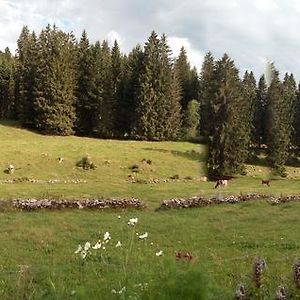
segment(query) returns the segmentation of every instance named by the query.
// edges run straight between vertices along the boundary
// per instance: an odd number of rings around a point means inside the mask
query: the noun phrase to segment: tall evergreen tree
[[[242,95],[242,85],[238,74],[238,70],[235,66],[233,61],[225,54],[222,59],[216,63],[215,78],[216,82],[215,91],[215,96],[211,101],[213,129],[212,130],[212,138],[209,145],[208,172],[210,176],[219,176],[230,175],[243,170],[243,164],[248,155],[248,143],[249,134],[247,118],[245,115],[245,107],[246,103],[245,99]]]
[[[6,48],[4,53],[0,52],[0,119],[5,119],[14,117],[15,99],[15,95],[14,91],[15,87],[15,61],[11,54],[9,49]]]
[[[18,45],[16,59],[17,63],[16,78],[16,109],[23,127],[24,126],[32,128],[36,126],[34,122],[36,116],[34,109],[34,95],[37,65],[38,49],[37,43],[37,39],[35,33],[30,33],[26,25],[22,30],[19,38],[16,45]]]
[[[200,96],[199,94],[200,100],[200,131],[202,135],[207,136],[211,136],[213,132],[211,131],[213,130],[212,115],[213,113],[211,104],[215,96],[215,83],[216,85],[215,78],[215,64],[214,59],[211,52],[208,52],[205,56],[200,75]]]
[[[183,113],[186,109],[189,101],[193,99],[193,97],[191,94],[191,67],[187,57],[187,53],[184,47],[181,47],[179,55],[175,62],[174,66],[181,86],[182,94],[181,103],[182,111]]]
[[[140,81],[140,87],[139,92],[137,114],[138,112],[137,125],[137,134],[140,138],[160,140],[174,138],[179,129],[180,119],[174,122],[174,115],[180,116],[180,112],[176,111],[181,108],[177,105],[178,93],[178,89],[176,81],[176,77],[172,73],[172,66],[170,56],[170,50],[168,46],[164,35],[159,39],[156,33],[153,30],[145,46],[143,65]],[[173,116],[170,116],[170,111],[173,110]],[[172,88],[177,89],[172,92]]]
[[[75,50],[74,43],[74,35],[62,32],[55,27],[51,28],[49,24],[41,33],[38,42],[39,49],[38,58],[38,67],[36,73],[35,95],[34,108],[36,115],[35,121],[37,128],[45,133],[50,134],[67,135],[72,134],[75,123],[75,103],[76,99],[75,94],[76,79],[75,74],[76,69],[74,55]]]
[[[111,73],[112,89],[113,110],[114,116],[113,115],[114,123],[114,130],[116,134],[120,135],[123,130],[120,123],[119,107],[121,107],[122,97],[122,91],[124,79],[124,75],[125,71],[124,69],[125,63],[126,58],[121,54],[119,45],[117,41],[115,40],[114,44],[111,50],[111,69],[112,75]]]
[[[94,131],[96,135],[100,137],[109,138],[114,136],[115,116],[115,100],[113,97],[112,69],[112,63],[111,50],[106,40],[104,40],[101,45],[99,50],[99,43],[95,48],[96,52],[100,51],[99,52],[96,57],[97,59],[97,81],[99,86],[102,86],[102,100],[98,103],[97,118],[97,122]]]
[[[296,154],[299,155],[300,153],[300,84],[298,84],[298,85],[295,109],[295,115],[293,127],[294,128],[293,135],[293,140],[292,138],[293,144],[296,148]]]
[[[252,137],[253,139],[253,143],[257,145],[259,148],[262,144],[266,144],[266,135],[267,127],[266,122],[267,118],[266,114],[267,110],[267,86],[266,82],[265,77],[266,76],[262,75],[259,80],[257,89],[256,94],[256,99],[254,107],[254,112],[253,129],[254,129]]]
[[[102,98],[103,88],[102,79],[99,75],[101,66],[100,59],[101,48],[99,42],[94,46],[90,46],[86,32],[84,31],[78,46],[77,90],[77,129],[78,133],[86,135],[94,135],[98,122],[98,112],[102,103]]]
[[[121,99],[118,105],[117,110],[117,119],[118,129],[121,135],[131,135],[134,131],[134,127],[137,121],[137,117],[136,113],[137,109],[137,101],[138,95],[139,79],[141,72],[143,57],[143,52],[140,46],[141,45],[137,45],[129,54],[124,63],[124,76],[121,85]]]
[[[246,141],[246,146],[250,144],[250,139],[252,148],[254,147],[254,133],[255,131],[253,125],[254,121],[255,109],[256,100],[257,96],[256,91],[256,81],[253,72],[250,72],[250,74],[247,70],[244,75],[243,81],[242,83],[243,89],[242,93],[244,100],[244,104],[241,108],[244,110],[242,114],[243,114],[244,118],[245,118],[243,123],[245,126],[245,133],[247,137],[244,141],[245,143]]]
[[[267,126],[268,130],[267,134],[268,158],[272,167],[281,175],[285,175],[285,170],[284,166],[289,154],[289,150],[291,134],[291,128],[292,120],[290,116],[292,97],[291,87],[294,86],[293,78],[291,78],[286,74],[284,81],[284,83],[281,83],[279,77],[279,73],[274,69],[272,80],[268,90],[268,97]]]

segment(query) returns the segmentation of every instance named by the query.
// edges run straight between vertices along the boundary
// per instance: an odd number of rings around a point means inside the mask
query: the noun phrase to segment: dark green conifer
[[[35,124],[38,129],[47,134],[68,135],[72,134],[75,123],[75,105],[76,101],[75,92],[76,81],[75,72],[76,68],[74,54],[75,54],[74,37],[72,34],[62,32],[55,27],[51,28],[49,24],[41,33],[38,42],[39,49],[36,76],[35,93],[34,110],[36,115]]]
[[[245,99],[242,94],[242,84],[239,78],[238,71],[233,62],[226,54],[216,63],[215,78],[216,82],[215,89],[215,95],[211,102],[212,116],[212,137],[209,146],[208,171],[210,176],[218,176],[231,175],[235,173],[243,171],[243,164],[248,155],[248,147],[247,143],[249,138],[247,119],[245,115]]]
[[[200,76],[200,96],[199,94],[200,102],[200,131],[202,135],[208,137],[212,135],[213,126],[212,121],[212,108],[211,103],[215,96],[215,84],[216,84],[214,76],[215,76],[215,64],[214,59],[211,52],[208,52],[205,56],[204,61],[202,65]]]

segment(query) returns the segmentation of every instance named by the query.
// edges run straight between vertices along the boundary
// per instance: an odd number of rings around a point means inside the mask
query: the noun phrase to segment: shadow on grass
[[[0,119],[0,125],[1,125],[9,127],[18,128],[22,128],[22,127],[19,121],[13,120]]]
[[[185,151],[171,150],[162,149],[150,148],[143,148],[143,150],[153,151],[163,153],[170,153],[175,156],[178,156],[192,160],[200,162],[206,162],[207,158],[207,154],[205,153],[200,153],[194,150],[189,151]]]

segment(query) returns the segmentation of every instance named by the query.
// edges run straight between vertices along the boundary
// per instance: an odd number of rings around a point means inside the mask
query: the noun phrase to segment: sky
[[[219,58],[226,52],[235,62],[242,74],[246,70],[253,70],[258,77],[265,72],[266,61],[274,61],[276,67],[282,75],[286,72],[293,72],[300,81],[300,0],[294,0],[128,0],[87,0],[83,1],[75,0],[0,0],[0,51],[8,46],[14,53],[17,40],[23,25],[27,25],[29,29],[38,32],[49,23],[55,24],[61,29],[74,32],[78,38],[85,28],[91,42],[106,39],[111,43],[116,39],[124,52],[128,53],[137,43],[144,44],[153,29],[159,34],[166,33],[174,56],[178,54],[182,45],[186,48],[191,65],[195,66],[200,69],[205,53],[211,51],[215,57]]]

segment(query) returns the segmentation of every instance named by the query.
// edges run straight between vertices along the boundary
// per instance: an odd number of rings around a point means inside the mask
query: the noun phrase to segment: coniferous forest
[[[178,57],[173,59],[165,35],[160,36],[153,31],[142,48],[139,44],[128,54],[122,53],[116,40],[111,48],[106,40],[90,43],[87,32],[83,32],[79,41],[73,34],[64,32],[54,26],[47,25],[38,36],[26,27],[23,28],[17,42],[17,50],[15,56],[7,49],[0,53],[0,119],[17,119],[23,127],[35,130],[45,134],[58,135],[68,135],[72,134],[102,138],[125,138],[156,141],[186,139],[191,139],[201,136],[208,144],[208,173],[212,176],[222,176],[245,172],[243,163],[257,159],[261,153],[265,153],[268,164],[281,175],[285,174],[284,165],[288,162],[296,162],[300,151],[300,91],[293,74],[286,73],[282,80],[274,65],[270,65],[269,79],[249,71],[241,74],[232,59],[225,53],[221,59],[215,59],[210,51],[206,55],[200,71],[190,65],[185,48],[182,48]]]

